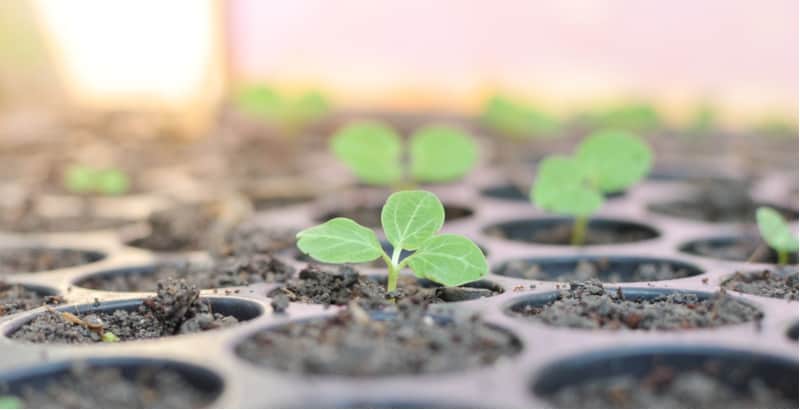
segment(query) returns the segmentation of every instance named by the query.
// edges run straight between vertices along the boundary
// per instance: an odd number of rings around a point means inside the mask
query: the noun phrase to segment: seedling
[[[771,248],[775,250],[778,256],[778,264],[783,265],[787,264],[789,260],[789,254],[797,252],[799,244],[798,238],[792,231],[787,223],[778,211],[769,207],[759,207],[756,212],[756,217],[759,230],[761,235],[764,240]]]
[[[312,90],[293,98],[280,94],[275,90],[264,85],[251,85],[241,89],[235,98],[235,103],[240,110],[254,117],[274,124],[287,135],[294,136],[308,125],[326,116],[330,109],[329,102],[320,92]]]
[[[122,195],[128,191],[130,184],[128,176],[122,171],[116,168],[102,169],[76,164],[68,167],[64,175],[64,186],[68,191],[79,194],[85,194]]]
[[[516,139],[527,139],[554,135],[560,128],[560,122],[554,117],[520,101],[516,101],[501,95],[495,95],[486,101],[481,118],[484,125],[504,136]]]
[[[480,279],[488,270],[486,259],[479,247],[468,238],[452,234],[436,234],[444,224],[445,216],[443,205],[434,194],[426,191],[401,191],[391,194],[382,209],[381,222],[386,237],[393,247],[391,256],[385,252],[373,231],[347,218],[334,218],[322,224],[297,233],[297,246],[304,253],[321,262],[338,264],[347,263],[365,263],[381,258],[388,267],[387,292],[396,290],[399,271],[408,266],[417,277],[424,278],[446,286],[457,286]],[[402,260],[400,256],[403,250],[414,252]]]
[[[0,395],[0,409],[19,409],[23,408],[23,402],[18,397],[10,395]]]
[[[661,125],[661,117],[654,106],[645,102],[632,102],[602,109],[588,115],[588,120],[591,126],[595,128],[603,128],[627,130],[633,132],[643,132],[655,129]]]
[[[332,151],[359,179],[368,184],[376,185],[403,186],[412,186],[417,182],[443,182],[455,180],[466,174],[474,165],[477,159],[477,148],[471,137],[458,129],[442,125],[428,125],[414,132],[406,148],[397,133],[387,125],[376,122],[358,122],[347,126],[335,134],[331,142]],[[404,161],[407,149],[408,161]]]
[[[554,155],[546,158],[539,166],[536,180],[530,192],[530,199],[536,205],[551,212],[575,217],[571,238],[572,245],[583,245],[589,217],[604,204],[604,194],[622,190],[641,180],[650,170],[652,154],[648,146],[633,134],[623,131],[600,131],[592,134],[581,143],[573,156]]]

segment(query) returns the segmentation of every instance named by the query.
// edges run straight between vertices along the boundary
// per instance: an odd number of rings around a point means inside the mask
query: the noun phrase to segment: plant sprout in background
[[[83,194],[120,195],[127,193],[130,187],[130,181],[128,176],[122,171],[116,168],[104,169],[96,168],[84,165],[75,164],[68,167],[64,174],[64,187],[72,193]]]
[[[382,209],[381,221],[384,232],[393,249],[391,256],[385,252],[373,231],[347,218],[334,218],[320,225],[304,230],[297,234],[297,245],[300,250],[318,261],[326,263],[365,263],[381,258],[388,267],[387,292],[396,290],[399,272],[407,265],[417,277],[424,278],[446,286],[457,286],[480,279],[488,272],[487,262],[480,248],[468,238],[458,235],[437,233],[444,224],[445,216],[443,205],[435,195],[426,191],[401,191],[391,194]],[[402,250],[414,252],[409,256],[400,261]]]
[[[322,93],[312,90],[295,97],[279,94],[276,90],[264,85],[251,85],[242,88],[237,94],[234,101],[237,108],[247,114],[276,126],[286,135],[293,136],[297,134],[310,124],[324,118],[330,112],[330,104]]]
[[[756,214],[756,219],[761,236],[770,247],[775,250],[778,256],[778,264],[783,265],[788,263],[790,253],[797,253],[799,244],[798,238],[792,231],[789,225],[779,212],[772,208],[768,207],[758,207]]]
[[[547,157],[539,166],[536,180],[530,192],[531,201],[536,205],[550,212],[571,216],[575,218],[571,239],[572,245],[582,245],[585,240],[585,234],[589,217],[604,204],[604,194],[621,191],[637,182],[647,175],[651,167],[652,155],[650,148],[637,136],[625,131],[600,131],[592,134],[583,141],[572,156],[555,155]]]
[[[528,139],[554,136],[560,131],[561,125],[558,119],[523,102],[511,99],[503,95],[497,94],[488,99],[485,104],[481,116],[482,123],[488,128],[503,136],[515,139]]]
[[[18,397],[9,395],[0,395],[0,409],[19,409],[23,408],[23,403]]]
[[[632,102],[598,109],[584,115],[584,119],[592,129],[616,129],[625,130],[633,132],[646,132],[654,130],[661,126],[662,120],[658,110],[651,104],[644,102]]]
[[[454,181],[464,176],[477,162],[477,148],[471,136],[455,128],[443,125],[427,125],[412,133],[407,148],[401,138],[391,127],[379,122],[366,121],[348,125],[335,134],[331,142],[331,150],[362,182],[373,185],[384,185],[396,187],[413,186],[417,183],[442,182]]]

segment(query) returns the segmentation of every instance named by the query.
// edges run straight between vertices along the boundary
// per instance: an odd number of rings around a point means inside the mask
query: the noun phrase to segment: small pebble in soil
[[[621,288],[614,290],[604,288],[599,281],[571,282],[569,287],[559,291],[555,300],[544,304],[519,304],[511,308],[514,313],[552,326],[591,329],[607,329],[668,330],[700,328],[707,328],[755,321],[759,323],[763,315],[758,309],[728,296],[724,291],[716,293],[706,299],[690,293],[668,293],[651,298],[625,297]]]
[[[577,262],[575,268],[570,272],[555,274],[548,273],[547,268],[527,260],[513,260],[507,263],[498,273],[502,275],[534,280],[566,282],[571,281],[583,281],[595,279],[608,283],[629,282],[640,282],[657,281],[681,278],[691,276],[694,272],[667,262],[660,263],[652,262],[630,263],[635,265],[631,273],[621,273],[611,269],[609,260],[603,258],[596,260],[581,260]]]
[[[64,303],[64,299],[60,296],[52,296],[44,295],[36,291],[17,284],[11,284],[0,281],[0,316],[8,315],[36,308],[43,305],[56,305]]]
[[[233,326],[239,322],[236,318],[212,312],[210,305],[199,297],[199,292],[196,287],[187,285],[185,281],[168,281],[158,284],[157,295],[146,299],[136,308],[129,310],[118,309],[111,312],[94,311],[80,312],[50,310],[40,314],[10,335],[12,339],[36,343],[62,343],[73,344],[102,342],[102,336],[107,330],[123,341],[163,337],[172,335],[192,333]]]
[[[760,296],[798,301],[798,270],[797,266],[792,266],[770,270],[766,269],[761,271],[745,273],[739,272],[735,273],[732,277],[724,281],[722,285],[724,288],[739,292]]]
[[[10,248],[0,250],[0,274],[8,274],[45,271],[72,267],[91,263],[102,259],[102,255],[96,253],[69,249],[41,248]]]
[[[33,381],[21,385],[16,394],[6,394],[0,386],[0,395],[17,398],[21,408],[192,408],[205,407],[214,400],[215,395],[190,383],[180,372],[160,366],[144,365],[136,368],[132,376],[124,376],[122,370],[111,366],[95,367],[83,362],[73,363],[65,373]]]
[[[735,387],[720,380],[720,376],[697,370],[679,371],[667,366],[657,366],[643,377],[623,376],[604,377],[565,387],[559,390],[548,399],[557,407],[562,408],[797,408],[796,396],[792,401],[779,391],[771,387],[762,379],[753,377],[741,387]]]
[[[285,295],[292,302],[319,304],[327,306],[334,305],[345,305],[354,300],[361,306],[368,309],[378,309],[394,305],[386,298],[409,299],[424,304],[462,301],[491,296],[500,293],[502,289],[488,289],[468,284],[460,287],[423,286],[415,278],[403,275],[399,277],[397,290],[387,295],[385,287],[379,280],[369,278],[360,274],[350,265],[331,267],[309,264],[299,272],[298,276],[288,281],[285,285],[270,292],[268,296],[273,298],[279,295]]]
[[[378,321],[354,302],[333,317],[296,322],[259,332],[242,342],[236,349],[239,356],[258,365],[297,374],[331,375],[357,377],[387,376],[392,375],[450,372],[491,365],[497,361],[517,354],[521,348],[520,342],[509,333],[487,325],[478,317],[438,320],[428,315],[424,306],[399,301],[394,315]]]

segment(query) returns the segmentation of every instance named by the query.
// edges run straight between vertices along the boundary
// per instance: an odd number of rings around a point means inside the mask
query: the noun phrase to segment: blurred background
[[[520,0],[493,2],[482,0],[299,1],[211,0],[161,2],[153,0],[19,0],[0,3],[0,100],[4,130],[30,120],[36,111],[41,128],[71,109],[152,111],[176,116],[178,133],[207,133],[224,98],[240,84],[259,81],[291,89],[320,89],[340,110],[477,113],[486,97],[497,90],[508,91],[562,115],[612,101],[636,99],[654,104],[669,121],[686,121],[698,105],[714,105],[720,123],[733,127],[748,127],[779,122],[790,127],[797,123],[798,3],[794,0],[736,0],[676,1],[632,0],[535,2]]]

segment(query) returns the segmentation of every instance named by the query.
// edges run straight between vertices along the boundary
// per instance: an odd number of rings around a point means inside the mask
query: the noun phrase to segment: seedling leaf
[[[649,171],[651,167],[652,155],[649,147],[633,134],[623,131],[600,131],[592,134],[579,145],[576,156],[584,170],[586,176],[596,188],[606,193],[622,190],[642,179]]]
[[[241,89],[235,99],[236,104],[242,111],[251,115],[267,119],[273,119],[280,115],[282,103],[281,98],[277,92],[273,89],[263,85],[251,85]]]
[[[460,178],[472,168],[477,158],[477,149],[475,144],[469,136],[459,130],[446,126],[433,125],[422,128],[411,136],[410,147],[411,173],[416,180],[424,182],[437,182],[454,180]]]
[[[64,185],[69,191],[77,193],[86,193],[92,191],[95,186],[95,170],[90,167],[82,165],[70,165],[66,171],[64,177]]]
[[[797,252],[799,247],[798,238],[791,230],[788,223],[784,219],[779,212],[769,207],[758,207],[756,214],[757,223],[761,235],[768,245],[777,251],[782,252]]]
[[[495,95],[486,102],[482,116],[484,124],[507,136],[514,138],[529,138],[553,135],[561,127],[557,119],[543,112],[538,111],[533,108],[500,95]]]
[[[536,180],[532,188],[530,196],[532,201],[541,208],[551,212],[573,216],[589,216],[602,206],[604,199],[601,194],[587,185],[585,170],[575,158],[562,156],[550,156],[540,163]]]
[[[369,184],[383,185],[396,183],[402,178],[403,172],[401,163],[402,155],[402,148],[399,136],[390,128],[383,124],[375,122],[359,122],[345,127],[334,136],[331,143],[333,152],[359,179]]]
[[[351,219],[341,217],[332,219],[320,225],[302,231],[297,234],[297,246],[304,253],[319,261],[327,263],[359,263],[372,261],[382,256],[383,251],[377,238],[373,231],[360,225]]]
[[[448,286],[457,286],[480,279],[488,272],[488,266],[485,257],[479,247],[466,237],[450,234],[444,234],[431,237],[425,241],[417,252],[406,259],[408,265],[417,276]]]
[[[15,396],[9,395],[0,395],[0,409],[20,409],[24,407],[22,400]]]
[[[387,238],[394,248],[414,250],[441,229],[444,223],[445,217],[444,207],[434,194],[424,191],[401,191],[392,194],[387,200],[381,212],[381,223]]]
[[[112,195],[120,195],[125,193],[128,191],[130,183],[127,175],[120,170],[116,169],[110,169],[108,170],[99,171],[96,176],[97,190],[103,194]]]

